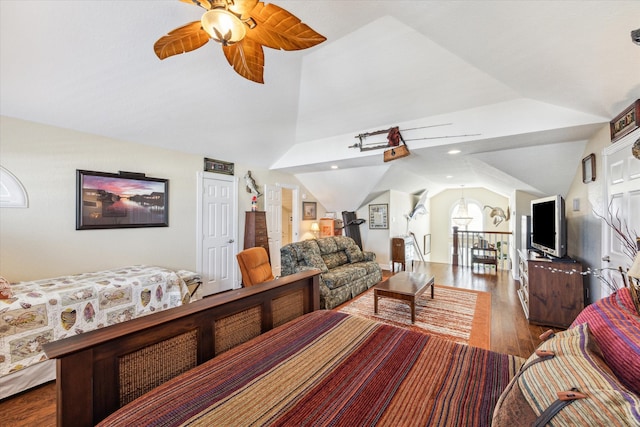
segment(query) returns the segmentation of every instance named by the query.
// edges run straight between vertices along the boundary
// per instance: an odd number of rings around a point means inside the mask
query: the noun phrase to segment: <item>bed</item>
[[[7,298],[0,299],[0,399],[55,378],[55,366],[46,356],[42,347],[44,343],[59,340],[106,326],[126,321],[180,305],[190,300],[194,284],[199,283],[199,278],[195,273],[184,270],[175,271],[157,266],[138,265],[109,270],[17,283],[9,286]]]
[[[319,310],[318,273],[304,272],[139,319],[69,340],[47,345],[47,353],[58,358],[58,372],[65,373],[58,387],[58,425],[85,425],[118,426],[141,425],[169,426],[178,425],[402,425],[499,426],[528,425],[543,420],[548,408],[559,408],[558,420],[567,425],[638,425],[640,421],[640,397],[620,382],[604,361],[587,323],[580,323],[570,330],[550,336],[526,362],[521,358],[455,343],[424,334],[337,312]],[[133,353],[158,350],[166,357],[155,365],[169,365],[192,358],[195,362],[172,372],[172,377],[150,387],[135,387],[132,382],[155,375],[151,367],[129,366]],[[253,311],[260,327],[251,334],[242,334],[252,322],[249,313]],[[556,404],[556,392],[564,390],[568,401]],[[587,395],[585,399],[574,398],[574,385]],[[177,338],[185,342],[179,345],[166,344]],[[132,379],[126,371],[142,372]],[[616,310],[617,326],[624,327]],[[193,344],[187,344],[189,334],[193,335]],[[638,331],[634,322],[631,334]]]
[[[311,313],[216,358],[144,395],[133,404],[105,419],[101,426],[162,425],[221,425],[230,426],[253,425],[339,425],[354,426],[377,425],[400,425],[409,421],[414,425],[490,425],[493,409],[501,393],[522,363],[518,358],[455,343],[420,333],[337,312],[321,310]]]

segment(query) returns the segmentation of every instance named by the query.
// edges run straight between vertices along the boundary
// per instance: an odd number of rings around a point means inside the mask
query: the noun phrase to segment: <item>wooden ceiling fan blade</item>
[[[241,19],[245,19],[249,18],[251,12],[257,4],[258,4],[259,0],[234,0],[232,4],[228,6],[230,11],[239,15]]]
[[[212,6],[211,2],[207,0],[179,0],[182,2],[195,5],[203,8],[207,10],[211,10]]]
[[[232,45],[227,46],[223,46],[223,51],[227,60],[237,73],[243,77],[254,82],[264,84],[263,76],[264,64],[264,52],[260,44],[246,38],[241,41]]]
[[[326,38],[301,21],[301,20],[289,12],[273,4],[266,4],[259,2],[251,12],[251,17],[255,20],[257,24],[255,28],[248,30],[247,37],[263,45],[274,49],[291,50],[299,50],[312,47],[326,40]]]
[[[192,51],[206,44],[209,40],[209,36],[201,27],[201,21],[195,21],[182,27],[175,29],[156,41],[154,45],[154,50],[156,54],[161,60],[171,56]]]

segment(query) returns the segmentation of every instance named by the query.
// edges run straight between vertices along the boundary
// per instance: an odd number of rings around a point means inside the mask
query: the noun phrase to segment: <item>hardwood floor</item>
[[[540,342],[538,336],[549,328],[528,324],[516,293],[517,283],[512,279],[510,271],[499,271],[497,274],[487,268],[483,274],[468,267],[454,267],[448,264],[430,263],[430,267],[434,274],[436,284],[472,289],[491,293],[492,300],[491,323],[491,347],[493,351],[527,357],[531,354]],[[29,426],[37,425],[39,427],[55,426],[55,404],[56,398],[55,383],[49,383],[0,402],[1,425],[6,427]],[[391,273],[386,271],[383,276],[388,277]]]

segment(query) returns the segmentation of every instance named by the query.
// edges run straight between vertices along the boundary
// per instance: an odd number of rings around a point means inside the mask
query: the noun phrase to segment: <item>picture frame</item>
[[[369,204],[369,229],[388,229],[388,204]]]
[[[148,177],[141,173],[127,172],[111,173],[83,170],[76,170],[76,230],[128,228],[153,227],[168,227],[169,179],[154,178]]]
[[[611,143],[615,142],[636,129],[640,126],[640,99],[638,99],[610,122],[610,129]]]
[[[595,154],[591,152],[591,154],[582,159],[582,181],[586,184],[592,182],[596,180],[596,171]]]
[[[304,202],[302,203],[303,213],[303,220],[316,220],[317,218],[317,203],[315,202]]]
[[[424,255],[426,255],[430,254],[431,250],[431,234],[427,234],[425,235],[424,236],[424,242],[423,249]]]

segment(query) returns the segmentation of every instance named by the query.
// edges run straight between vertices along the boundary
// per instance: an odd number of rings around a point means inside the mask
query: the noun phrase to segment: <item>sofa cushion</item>
[[[364,260],[364,256],[362,252],[358,246],[357,245],[353,245],[346,248],[345,251],[347,257],[350,263],[354,263],[363,261]]]
[[[328,269],[321,256],[319,247],[316,240],[306,240],[302,242],[303,256],[305,262],[307,266],[309,266],[320,269],[323,272],[327,272]]]
[[[347,255],[344,251],[339,251],[331,253],[324,255],[323,253],[322,258],[326,265],[329,270],[333,269],[340,266],[348,263],[349,261]]]
[[[572,327],[585,323],[589,325],[590,330],[601,349],[604,359],[619,379],[628,387],[640,395],[640,317],[636,312],[630,292],[628,288],[623,288],[609,296],[595,302],[584,309],[573,322]]]
[[[338,267],[322,274],[322,280],[327,287],[331,289],[336,289],[349,284],[360,278],[367,276],[367,269],[360,266],[355,266],[347,263],[346,265]]]
[[[557,392],[568,391],[574,388],[588,397],[582,399],[578,399],[561,409],[552,420],[552,425],[638,425],[640,421],[640,398],[624,386],[607,366],[603,359],[599,348],[595,340],[591,335],[587,324],[581,324],[574,328],[559,333],[548,341],[541,344],[540,349],[552,351],[556,356],[527,366],[532,362],[540,359],[535,353],[528,359],[519,375],[514,378],[504,391],[498,402],[494,411],[492,426],[531,425],[542,412],[558,399]]]
[[[342,251],[346,250],[349,246],[355,245],[355,241],[351,238],[346,236],[339,235],[337,236],[333,236],[333,240],[335,241],[337,248],[337,250]]]
[[[338,248],[336,243],[333,237],[326,237],[324,238],[316,239],[321,255],[324,255],[337,252]]]

